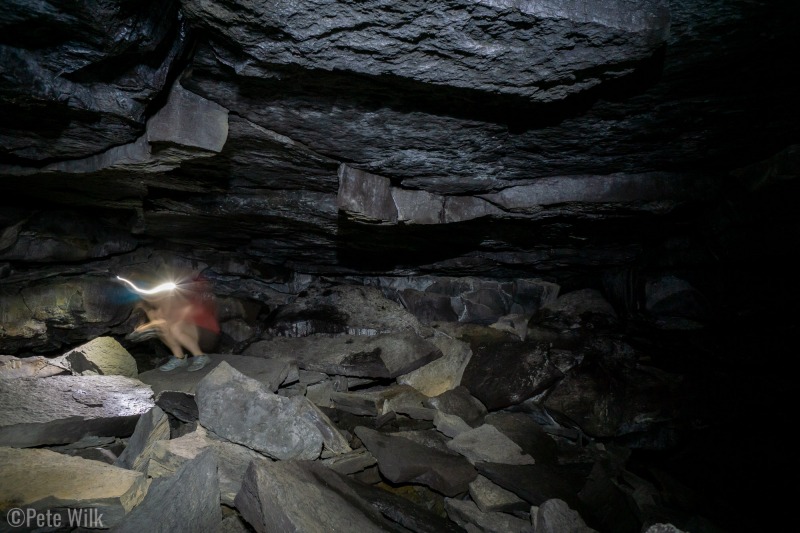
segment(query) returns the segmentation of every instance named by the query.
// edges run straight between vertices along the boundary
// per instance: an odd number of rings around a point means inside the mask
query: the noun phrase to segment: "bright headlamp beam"
[[[130,286],[134,291],[138,293],[147,295],[151,295],[172,290],[176,289],[177,285],[173,282],[166,282],[159,285],[151,289],[142,289],[137,286],[131,281],[121,277],[117,275],[117,279],[124,282]]]

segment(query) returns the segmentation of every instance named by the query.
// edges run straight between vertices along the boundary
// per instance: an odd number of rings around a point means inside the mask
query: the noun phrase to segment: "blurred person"
[[[217,318],[213,295],[207,281],[198,274],[185,276],[178,282],[166,282],[151,289],[142,289],[124,278],[119,278],[135,290],[141,299],[135,306],[146,315],[147,321],[134,329],[125,339],[138,342],[157,337],[164,343],[171,352],[173,357],[158,369],[168,371],[188,366],[188,371],[198,371],[211,362],[206,352],[215,349],[218,342],[220,330]],[[192,356],[191,364],[185,352]]]

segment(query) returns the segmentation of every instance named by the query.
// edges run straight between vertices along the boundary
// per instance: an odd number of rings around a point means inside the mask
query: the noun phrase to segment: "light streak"
[[[166,282],[159,285],[151,289],[142,289],[137,286],[131,281],[121,277],[117,275],[117,279],[124,282],[130,286],[133,290],[141,294],[150,295],[173,290],[177,288],[177,285],[173,282]]]

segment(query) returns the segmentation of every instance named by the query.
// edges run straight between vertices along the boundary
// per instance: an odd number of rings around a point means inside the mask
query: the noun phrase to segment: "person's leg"
[[[163,344],[172,352],[173,358],[159,368],[163,371],[169,371],[181,367],[187,366],[188,362],[182,346],[178,338],[173,333],[172,328],[167,326],[166,322],[162,320],[158,327],[158,335]]]
[[[196,371],[201,369],[210,362],[210,358],[204,354],[199,344],[199,327],[192,323],[184,321],[181,321],[174,325],[171,331],[181,345],[187,349],[193,356],[193,357],[188,369],[190,371]]]

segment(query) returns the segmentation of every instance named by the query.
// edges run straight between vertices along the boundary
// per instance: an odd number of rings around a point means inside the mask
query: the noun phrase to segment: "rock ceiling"
[[[620,0],[598,3],[571,1],[448,0],[408,4],[376,0],[354,3],[324,1],[79,1],[66,4],[9,0],[0,14],[0,188],[2,192],[0,262],[65,262],[103,258],[147,246],[187,249],[208,259],[208,252],[311,273],[537,275],[632,264],[649,248],[702,232],[705,240],[684,245],[706,259],[726,254],[729,241],[739,242],[741,219],[719,214],[732,204],[740,214],[749,194],[796,176],[798,92],[787,71],[796,50],[797,7],[792,2]]]

